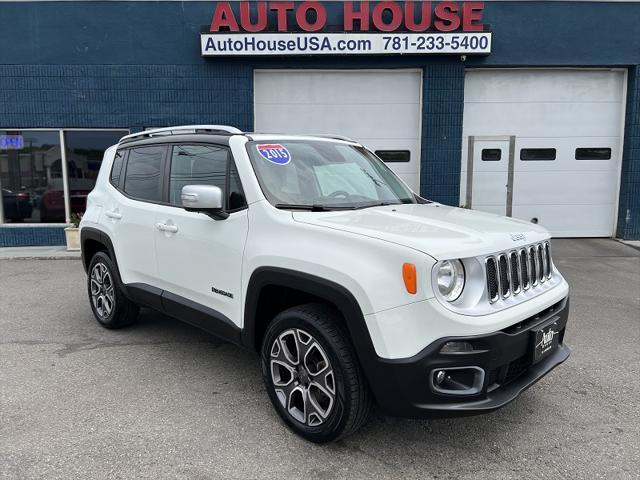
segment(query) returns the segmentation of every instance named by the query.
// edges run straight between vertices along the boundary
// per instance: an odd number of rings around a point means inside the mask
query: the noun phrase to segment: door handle
[[[121,214],[117,211],[113,210],[115,211],[109,211],[105,212],[105,215],[110,218],[117,220],[121,219],[122,218],[122,214]]]
[[[156,228],[161,231],[166,232],[173,233],[177,233],[179,228],[175,225],[170,225],[162,223],[156,223]]]

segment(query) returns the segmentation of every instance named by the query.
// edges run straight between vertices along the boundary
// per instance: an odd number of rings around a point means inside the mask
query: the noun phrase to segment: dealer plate
[[[532,330],[532,336],[534,341],[533,358],[533,364],[537,363],[548,356],[558,347],[560,334],[560,327],[559,327],[556,319],[537,329]]]

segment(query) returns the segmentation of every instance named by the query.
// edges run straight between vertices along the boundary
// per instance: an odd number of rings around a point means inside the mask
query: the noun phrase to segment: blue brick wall
[[[421,178],[421,195],[432,200],[455,206],[459,206],[460,165],[464,98],[464,64],[434,64],[424,70],[423,85],[422,151]]]
[[[57,227],[4,227],[0,226],[0,247],[33,246],[52,246],[65,245],[66,241],[64,231],[65,226]]]
[[[221,59],[204,59],[200,56],[199,34],[209,23],[216,3],[196,1],[97,1],[0,2],[0,18],[6,20],[0,30],[0,45],[10,46],[0,50],[0,128],[54,127],[79,128],[129,128],[135,131],[148,126],[196,123],[228,123],[250,131],[253,127],[253,68],[421,68],[424,72],[423,150],[421,181],[421,194],[444,203],[458,205],[464,85],[464,67],[589,66],[600,67],[633,66],[630,71],[618,234],[626,238],[640,238],[640,126],[640,95],[639,90],[640,36],[636,34],[640,2],[522,2],[516,1],[486,2],[484,20],[494,33],[493,53],[485,57],[469,57],[464,65],[457,56],[437,57],[429,56]],[[338,24],[342,2],[332,2],[328,9],[329,24]]]
[[[636,66],[629,69],[624,145],[620,191],[618,225],[617,236],[626,239],[640,240],[640,66]]]
[[[127,128],[137,129],[147,126],[159,126],[200,123],[219,123],[235,125],[242,129],[250,130],[253,125],[253,98],[252,67],[246,64],[218,62],[215,66],[197,65],[0,65],[0,115],[2,128],[38,127]]]

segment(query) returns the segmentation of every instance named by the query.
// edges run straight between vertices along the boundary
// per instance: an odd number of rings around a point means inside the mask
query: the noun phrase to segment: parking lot
[[[571,285],[571,312],[566,341],[573,350],[572,358],[508,406],[490,415],[450,420],[411,420],[374,417],[358,434],[331,445],[317,446],[295,437],[279,420],[264,391],[256,357],[175,320],[144,309],[136,326],[118,331],[106,331],[93,320],[86,296],[84,271],[79,260],[0,260],[0,478],[301,478],[318,479],[341,478],[638,478],[640,451],[640,251],[611,240],[560,240],[553,243],[555,261]]]

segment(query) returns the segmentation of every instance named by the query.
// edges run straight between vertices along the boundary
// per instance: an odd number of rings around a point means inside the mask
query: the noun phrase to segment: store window
[[[95,183],[104,152],[110,146],[117,143],[122,136],[128,134],[128,130],[108,130],[64,131],[64,151],[62,151],[60,130],[0,130],[0,187],[2,194],[2,200],[0,212],[0,223],[64,223],[70,213],[83,213],[86,207],[86,198]],[[65,200],[65,181],[69,183],[69,198]],[[67,169],[62,167],[65,158]],[[69,206],[68,213],[66,206],[67,202]]]
[[[70,213],[84,213],[86,206],[86,199],[88,194],[94,187],[105,150],[111,146],[117,144],[121,137],[128,134],[127,130],[112,131],[65,131],[65,143],[68,179],[70,202]]]
[[[0,130],[0,187],[2,191],[2,211],[5,223],[38,223],[65,220],[65,214],[62,169],[59,131],[4,131]]]

